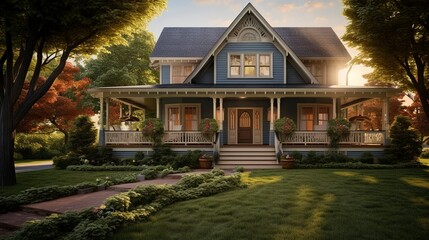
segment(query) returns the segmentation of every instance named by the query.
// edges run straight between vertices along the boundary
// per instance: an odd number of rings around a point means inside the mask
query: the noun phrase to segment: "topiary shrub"
[[[147,137],[153,141],[154,145],[160,145],[162,141],[162,139],[164,132],[164,126],[161,120],[157,118],[150,118],[146,119],[142,122],[140,127],[141,127],[143,135]]]
[[[199,167],[199,162],[198,160],[202,153],[200,150],[196,150],[192,151],[189,151],[185,154],[181,155],[177,155],[174,160],[171,164],[171,166],[175,169],[187,166],[194,169]]]
[[[84,155],[89,153],[96,140],[96,131],[92,122],[88,116],[80,116],[75,119],[73,128],[70,133],[69,138],[69,150],[78,154]]]
[[[210,118],[205,118],[201,120],[199,127],[199,129],[205,138],[209,140],[212,140],[215,133],[218,132],[219,128],[218,124],[216,119]]]
[[[411,128],[412,123],[408,117],[404,116],[397,116],[391,126],[389,133],[390,143],[385,149],[385,154],[387,159],[391,161],[390,163],[406,162],[413,161],[416,157],[420,155],[422,148],[422,143],[420,140],[419,134],[417,130]],[[387,163],[387,161],[384,162]]]
[[[278,119],[274,122],[274,129],[276,133],[277,133],[281,140],[283,140],[292,135],[293,133],[296,129],[296,125],[292,119],[285,117]]]
[[[53,160],[53,165],[54,165],[56,169],[66,169],[68,166],[73,165],[80,165],[84,163],[81,160],[80,156],[74,153],[69,153],[69,154],[62,156],[54,157]]]
[[[366,152],[362,153],[362,154],[358,160],[359,161],[366,164],[373,164],[375,159],[374,158],[373,154],[370,152]]]

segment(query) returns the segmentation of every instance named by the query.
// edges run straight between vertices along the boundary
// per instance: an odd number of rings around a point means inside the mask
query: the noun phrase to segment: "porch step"
[[[281,167],[277,162],[275,151],[274,147],[268,146],[224,146],[220,148],[219,156],[219,160],[215,167],[223,169],[233,169],[240,166],[246,169],[260,169],[279,168]]]

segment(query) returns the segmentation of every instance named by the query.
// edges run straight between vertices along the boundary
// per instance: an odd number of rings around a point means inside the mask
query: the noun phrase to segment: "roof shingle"
[[[173,27],[169,28],[164,28],[150,57],[173,57],[177,58],[184,57],[190,57],[203,58],[223,34],[227,28],[219,27],[220,28],[188,27]],[[345,58],[349,59],[350,55],[333,30],[329,27],[283,27],[274,29],[283,40],[296,54],[300,58],[317,57],[322,57]]]

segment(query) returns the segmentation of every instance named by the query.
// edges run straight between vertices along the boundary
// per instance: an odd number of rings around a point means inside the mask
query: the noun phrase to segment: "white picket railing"
[[[372,144],[383,145],[385,142],[385,131],[351,131],[350,135],[348,138],[341,141],[340,144],[365,145],[374,145]],[[312,144],[329,144],[329,138],[326,131],[295,131],[293,135],[286,138],[287,139],[282,139],[282,142],[288,144],[305,144],[303,145]]]
[[[210,144],[214,141],[211,139],[207,139],[201,132],[197,131],[169,131],[164,133],[163,139],[164,143],[175,144],[185,144],[183,145],[192,144]],[[143,135],[142,132],[136,131],[105,131],[105,143],[108,144],[152,144],[152,141]]]

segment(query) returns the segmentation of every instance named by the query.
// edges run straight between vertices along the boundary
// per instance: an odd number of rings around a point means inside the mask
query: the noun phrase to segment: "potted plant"
[[[205,118],[201,120],[199,127],[199,129],[205,138],[209,140],[212,140],[214,135],[220,129],[216,120],[212,118]]]
[[[333,119],[328,121],[328,124],[327,133],[330,139],[330,147],[334,148],[334,149],[338,148],[339,142],[350,135],[350,129],[351,125],[349,121],[345,119]]]
[[[294,167],[294,158],[292,156],[286,155],[282,155],[280,158],[280,163],[283,169],[293,169]]]
[[[274,130],[281,140],[282,139],[286,139],[286,138],[291,136],[296,129],[296,125],[292,119],[286,117],[282,117],[284,118],[277,119],[274,124]]]
[[[157,118],[149,118],[145,120],[141,123],[141,127],[143,135],[151,139],[154,143],[155,144],[160,144],[162,141],[162,137],[164,133],[164,129],[163,124],[161,120]]]
[[[199,168],[202,169],[211,169],[212,167],[213,160],[213,156],[208,154],[202,154],[199,158]]]

